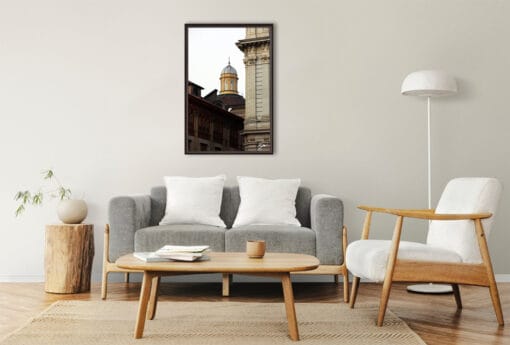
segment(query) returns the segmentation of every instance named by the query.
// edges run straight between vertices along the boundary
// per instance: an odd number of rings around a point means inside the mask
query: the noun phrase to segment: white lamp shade
[[[401,92],[404,95],[425,96],[429,97],[453,94],[457,92],[457,84],[455,79],[444,71],[436,70],[425,70],[421,71],[417,71],[409,74],[402,83]]]

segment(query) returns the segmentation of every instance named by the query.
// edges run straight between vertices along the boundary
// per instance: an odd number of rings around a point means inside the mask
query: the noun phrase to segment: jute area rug
[[[48,309],[3,341],[0,345],[17,345],[48,344],[63,345],[172,344],[184,345],[267,344],[273,345],[282,344],[346,344],[355,345],[362,344],[421,345],[425,344],[404,322],[388,310],[383,328],[376,326],[377,306],[361,304],[351,311],[345,303],[297,303],[296,308],[301,341],[296,343],[288,337],[287,320],[283,303],[199,302],[159,302],[155,319],[146,321],[144,338],[136,340],[132,337],[138,303],[123,301],[60,301],[51,305]]]

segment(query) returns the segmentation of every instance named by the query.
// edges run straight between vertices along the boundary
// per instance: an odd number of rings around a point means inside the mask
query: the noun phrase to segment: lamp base
[[[448,294],[453,293],[453,289],[452,289],[451,285],[443,284],[436,284],[431,283],[427,284],[419,284],[411,285],[407,286],[407,292],[426,294]]]

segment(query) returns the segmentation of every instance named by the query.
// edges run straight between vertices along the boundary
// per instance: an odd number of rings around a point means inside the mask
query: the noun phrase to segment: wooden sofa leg
[[[124,279],[125,283],[129,283],[130,277],[130,273],[128,272],[127,271],[124,275]]]
[[[108,272],[109,246],[109,224],[105,225],[104,235],[103,256],[103,265],[102,280],[101,297],[103,300],[106,299],[107,294]]]
[[[347,227],[343,225],[342,232],[342,241],[343,263],[343,273],[342,271],[343,277],[344,298],[344,302],[347,303],[349,302],[349,276],[345,261],[346,256],[347,244],[348,241],[347,236]]]
[[[349,301],[349,276],[347,271],[345,268],[345,271],[343,275],[343,291],[344,303],[348,303]]]
[[[107,293],[107,292],[108,272],[107,272],[106,268],[103,268],[102,282],[101,293],[101,297],[104,301],[106,299]]]
[[[339,276],[340,275],[336,274],[332,276],[334,276],[334,283],[337,284],[338,284],[339,280]]]
[[[227,273],[223,273],[222,276],[222,296],[224,297],[228,297],[230,292],[230,285],[231,275]]]

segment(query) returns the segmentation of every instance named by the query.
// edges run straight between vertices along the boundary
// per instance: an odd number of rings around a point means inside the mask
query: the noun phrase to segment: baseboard
[[[44,282],[44,275],[0,275],[0,283],[11,282]],[[293,276],[293,281],[300,282],[331,282],[332,280],[331,276]],[[215,282],[220,281],[217,277],[210,275],[207,277],[193,276],[188,276],[173,280],[175,281],[190,282]],[[262,278],[245,276],[239,276],[234,281],[243,282],[248,282],[252,281],[254,282],[273,281],[271,280]],[[497,282],[502,283],[510,283],[510,274],[496,274],[495,277]],[[110,279],[110,281],[123,281],[123,275],[118,274],[118,279]],[[100,278],[93,277],[93,282],[100,282]],[[342,275],[339,276],[339,281],[342,281]],[[367,283],[370,281],[362,280],[362,282]],[[112,278],[117,274],[111,274]]]
[[[496,282],[501,283],[509,283],[510,281],[510,274],[495,274],[495,276]],[[365,279],[361,279],[361,282],[364,283],[373,283],[373,281],[370,281]],[[352,277],[349,278],[352,279]]]
[[[44,282],[44,276],[42,275],[0,275],[0,283],[7,282],[24,282],[22,283],[29,282]]]
[[[495,274],[495,277],[497,282],[506,283],[510,282],[510,274]]]

